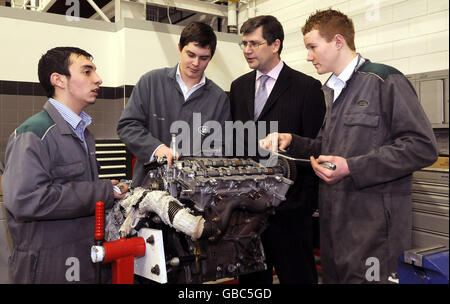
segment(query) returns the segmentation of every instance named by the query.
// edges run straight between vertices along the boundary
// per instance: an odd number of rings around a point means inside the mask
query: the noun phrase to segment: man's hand
[[[164,145],[162,145],[156,151],[155,150],[154,157],[163,157],[165,156],[169,165],[172,165],[173,159],[173,150],[168,147]],[[180,158],[179,157],[179,155],[177,152],[176,154],[176,159]]]
[[[336,156],[320,155],[316,160],[312,155],[310,158],[312,167],[315,172],[317,176],[329,184],[334,184],[338,182],[342,179],[350,174],[350,173],[346,159],[342,157]],[[332,163],[336,165],[336,170],[331,170],[319,164],[324,162],[328,162]]]
[[[265,139],[261,139],[259,143],[262,148],[275,152],[286,149],[290,144],[292,140],[292,135],[288,133],[279,133],[275,132],[267,135]]]
[[[118,191],[113,190],[114,198],[117,199],[121,199],[125,197],[126,193],[128,190],[128,185],[123,183],[119,183],[119,181],[117,180],[111,180],[111,182],[113,186],[117,186],[121,192],[121,193],[116,192]]]

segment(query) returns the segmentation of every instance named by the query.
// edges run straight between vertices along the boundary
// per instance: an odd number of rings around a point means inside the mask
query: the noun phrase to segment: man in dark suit
[[[315,138],[322,124],[326,108],[320,81],[290,68],[280,58],[284,37],[283,28],[274,16],[259,16],[245,21],[240,31],[244,35],[240,45],[250,68],[254,70],[233,81],[230,91],[231,112],[233,121],[248,121],[263,122],[278,121],[278,132],[288,132],[311,138]],[[278,206],[275,214],[270,217],[268,227],[261,236],[266,256],[267,270],[238,277],[241,284],[253,283],[272,284],[272,268],[274,267],[281,284],[308,284],[317,283],[317,278],[312,245],[312,215],[317,205],[317,189],[318,181],[309,165],[298,165],[296,181],[287,194],[287,199]],[[257,144],[257,139],[246,136],[245,141],[246,148]]]

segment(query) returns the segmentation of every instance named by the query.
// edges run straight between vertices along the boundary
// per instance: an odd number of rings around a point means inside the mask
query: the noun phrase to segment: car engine
[[[165,267],[168,283],[187,284],[196,284],[233,277],[266,269],[264,252],[261,241],[261,234],[266,229],[269,216],[274,213],[276,208],[283,200],[296,175],[295,166],[280,157],[272,167],[265,167],[250,158],[228,158],[182,157],[170,166],[162,158],[147,165],[147,175],[142,187],[132,188],[125,198],[118,202],[106,218],[106,239],[110,241],[137,235],[142,228],[149,228],[162,231]]]

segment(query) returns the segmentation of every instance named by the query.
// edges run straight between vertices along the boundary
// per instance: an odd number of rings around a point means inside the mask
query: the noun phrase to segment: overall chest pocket
[[[372,128],[376,128],[379,126],[380,116],[375,114],[359,113],[347,113],[345,114],[344,115],[344,125],[349,126],[359,126]]]
[[[358,113],[345,113],[343,119],[344,125],[340,134],[339,141],[335,144],[345,146],[345,155],[358,155],[365,154],[379,146],[382,141],[383,133],[380,129],[381,122],[380,120],[380,116],[376,114]]]
[[[54,180],[59,179],[73,179],[83,174],[85,170],[85,168],[82,162],[80,161],[74,163],[57,165],[52,169],[51,170],[51,174]]]

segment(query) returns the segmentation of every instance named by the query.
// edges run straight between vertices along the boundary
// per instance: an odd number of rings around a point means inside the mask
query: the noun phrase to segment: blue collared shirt
[[[49,101],[57,110],[68,124],[77,136],[83,142],[86,152],[87,150],[87,145],[84,134],[86,127],[90,125],[93,121],[91,117],[86,113],[83,110],[79,116],[74,112],[66,105],[50,97]]]

